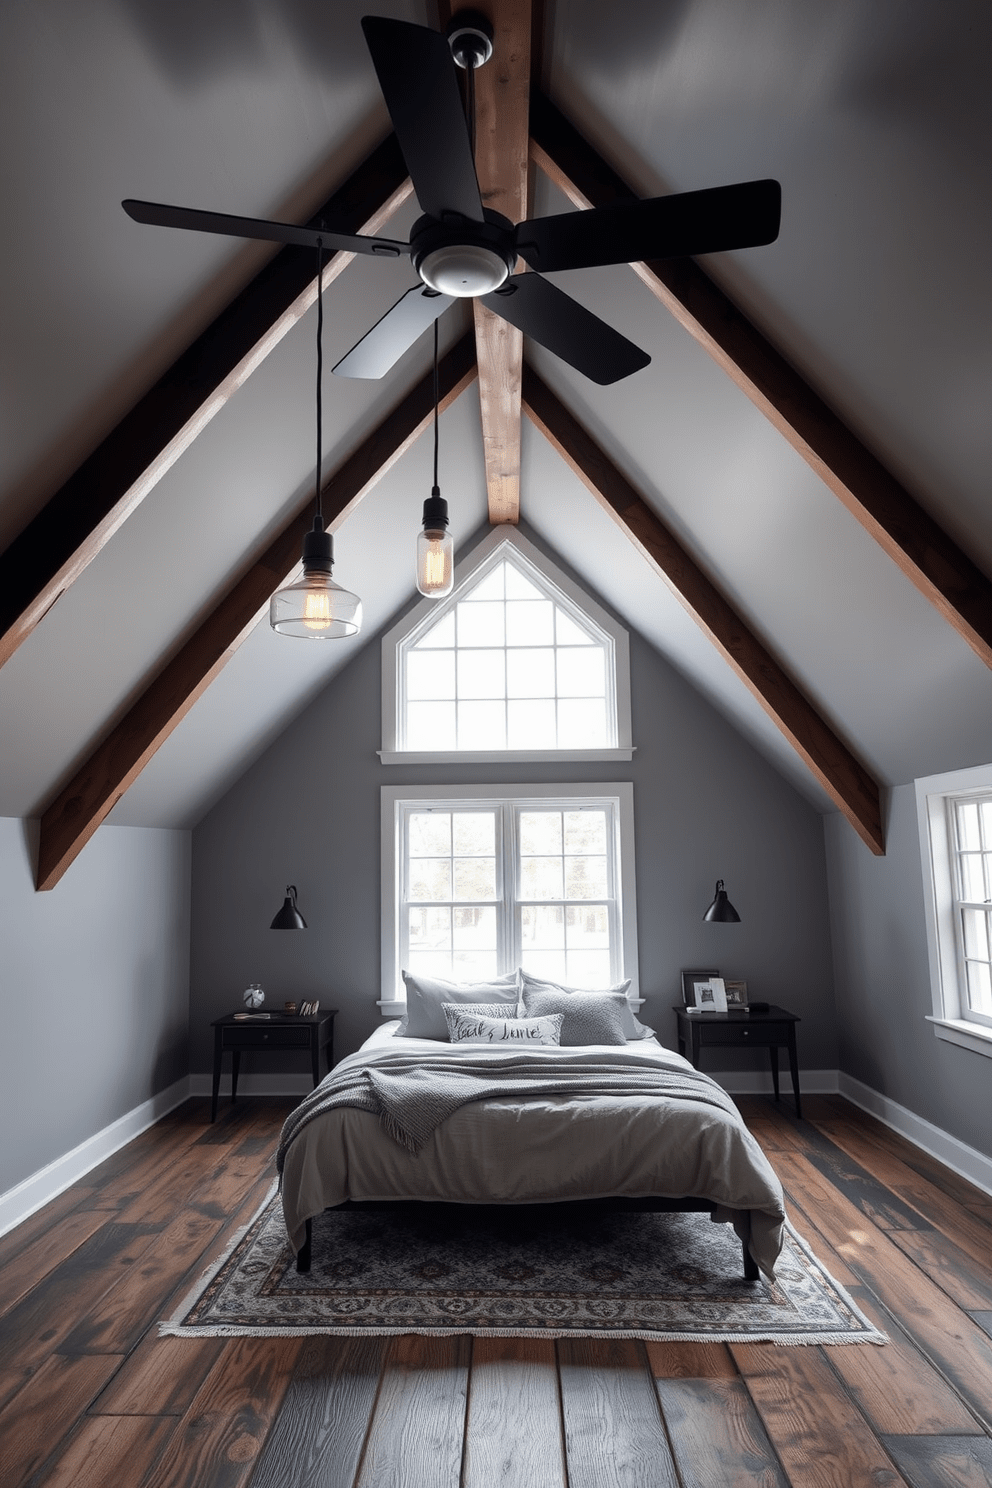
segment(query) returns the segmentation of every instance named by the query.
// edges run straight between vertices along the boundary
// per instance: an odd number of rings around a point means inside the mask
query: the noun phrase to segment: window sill
[[[933,1015],[926,1015],[927,1020],[934,1024],[934,1033],[936,1037],[986,1056],[992,1058],[992,1028],[970,1021],[937,1017]]]
[[[613,748],[582,750],[510,750],[488,751],[378,751],[381,765],[394,765],[445,764],[449,765],[491,763],[567,763],[631,761],[635,749],[629,745]]]

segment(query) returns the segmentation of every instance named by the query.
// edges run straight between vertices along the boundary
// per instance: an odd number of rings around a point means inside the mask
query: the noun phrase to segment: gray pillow
[[[627,1040],[642,1040],[653,1036],[653,1030],[638,1021],[626,997],[630,984],[630,979],[606,988],[590,990],[577,988],[536,977],[526,971],[520,970],[521,989],[524,993],[528,987],[534,990],[556,991],[572,995],[611,995],[624,994],[624,1027]]]
[[[524,989],[524,1006],[528,1018],[545,1018],[560,1013],[564,1016],[560,1036],[560,1044],[564,1047],[588,1045],[625,1045],[628,1040],[624,1027],[625,994],[585,994],[539,990],[532,987]]]
[[[443,1010],[443,1003],[497,1003],[508,1007],[510,1016],[516,1016],[518,1001],[517,979],[514,971],[513,981],[499,980],[488,982],[458,984],[402,971],[402,977],[406,986],[407,1014],[395,1036],[448,1041],[448,1029]]]
[[[528,1046],[559,1046],[563,1019],[561,1015],[519,1018],[504,1016],[491,1017],[480,1015],[476,1006],[450,1003],[444,1006],[451,1043],[486,1044],[514,1044]]]

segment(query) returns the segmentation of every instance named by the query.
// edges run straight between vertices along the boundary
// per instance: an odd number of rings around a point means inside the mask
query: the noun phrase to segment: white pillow
[[[449,1003],[444,1008],[451,1043],[486,1044],[502,1043],[535,1046],[559,1046],[563,1018],[561,1014],[540,1018],[492,1017],[481,1015],[469,1006]]]
[[[448,1041],[448,1030],[442,1007],[444,1003],[492,1003],[507,1004],[508,1016],[516,1016],[518,1005],[517,973],[512,973],[512,982],[504,979],[476,983],[456,984],[436,978],[417,975],[403,970],[402,975],[406,988],[407,1012],[397,1036]]]
[[[525,995],[527,990],[560,992],[578,996],[585,995],[611,995],[624,994],[625,1006],[622,1011],[625,1037],[628,1041],[645,1039],[653,1036],[653,1030],[642,1024],[635,1017],[626,995],[631,984],[630,979],[606,988],[597,989],[577,988],[536,977],[521,969],[521,994]]]

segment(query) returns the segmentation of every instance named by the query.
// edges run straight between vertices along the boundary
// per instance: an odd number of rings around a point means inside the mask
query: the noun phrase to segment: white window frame
[[[963,954],[957,914],[956,864],[954,858],[954,802],[968,796],[992,795],[992,764],[918,779],[915,785],[923,874],[927,935],[933,1010],[927,1019],[933,1023],[936,1037],[992,1058],[992,1026],[978,1020],[969,1008],[963,981]]]
[[[382,642],[382,747],[378,754],[383,765],[431,763],[471,764],[555,761],[562,763],[629,761],[633,756],[630,708],[629,641],[627,631],[513,526],[500,525],[492,528],[467,556],[458,560],[455,592],[447,601],[422,600],[385,635]],[[400,748],[400,722],[403,704],[402,650],[411,647],[457,600],[458,590],[470,581],[475,584],[507,557],[509,548],[521,559],[524,571],[531,570],[534,582],[588,629],[590,623],[602,633],[607,655],[607,699],[616,698],[616,743],[604,748],[571,750],[413,751]]]
[[[438,786],[381,786],[381,996],[378,1004],[384,1016],[392,1018],[404,1015],[406,1003],[400,973],[400,909],[402,901],[401,825],[403,811],[431,804],[443,805],[445,810],[499,803],[566,808],[572,803],[588,806],[604,803],[613,809],[616,832],[614,848],[615,897],[620,961],[617,980],[631,979],[628,997],[635,1009],[641,1005],[638,976],[634,858],[633,785],[629,782],[564,783]]]

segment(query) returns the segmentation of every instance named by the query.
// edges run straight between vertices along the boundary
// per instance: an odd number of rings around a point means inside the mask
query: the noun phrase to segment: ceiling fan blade
[[[121,202],[125,212],[135,221],[152,225],[185,229],[237,237],[260,239],[313,248],[318,247],[318,240],[330,251],[346,251],[388,257],[395,257],[409,252],[409,244],[380,237],[373,238],[337,232],[329,228],[300,226],[130,199]]]
[[[346,355],[332,369],[335,374],[345,377],[375,379],[383,377],[418,338],[453,302],[454,297],[434,292],[418,284],[406,292]]]
[[[422,212],[441,219],[447,213],[456,213],[472,221],[484,221],[483,209],[454,62],[446,38],[438,32],[407,22],[366,15],[361,23],[385,100]]]
[[[513,276],[498,290],[481,297],[482,303],[598,384],[605,385],[618,381],[649,364],[649,356],[602,320],[552,284],[533,272]]]
[[[761,180],[688,193],[683,193],[612,207],[566,213],[520,223],[516,231],[516,249],[530,266],[542,272],[710,253],[772,243],[778,235],[781,211],[781,187],[776,180]]]

